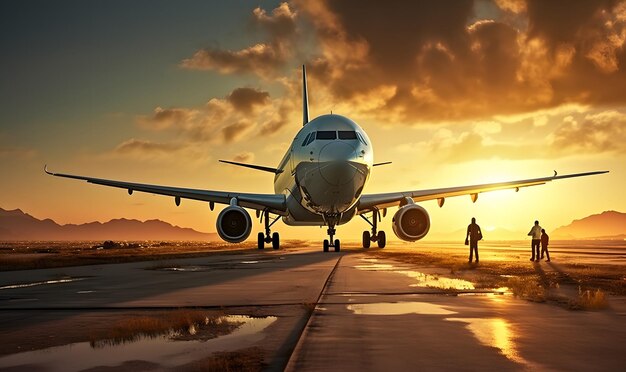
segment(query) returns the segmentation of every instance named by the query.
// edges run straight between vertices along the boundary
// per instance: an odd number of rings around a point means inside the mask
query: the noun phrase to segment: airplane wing
[[[558,176],[555,170],[554,176],[548,177],[496,183],[435,189],[373,194],[364,194],[360,197],[357,208],[359,214],[370,212],[376,209],[380,209],[399,205],[400,201],[407,197],[411,198],[416,202],[437,199],[441,207],[446,197],[450,197],[464,195],[471,195],[474,202],[476,200],[478,193],[507,189],[514,189],[519,190],[519,188],[532,186],[541,185],[554,180],[608,173],[608,171],[597,171],[582,173],[562,175]]]
[[[263,210],[267,209],[274,214],[282,215],[286,214],[286,201],[284,195],[270,194],[256,194],[236,192],[228,192],[174,187],[136,183],[104,179],[68,174],[49,172],[46,165],[44,171],[48,174],[54,176],[82,180],[95,184],[126,189],[130,195],[135,191],[169,196],[173,196],[177,205],[180,203],[180,199],[189,199],[203,201],[212,203],[229,204],[232,198],[237,198],[238,204],[242,207],[258,210]]]

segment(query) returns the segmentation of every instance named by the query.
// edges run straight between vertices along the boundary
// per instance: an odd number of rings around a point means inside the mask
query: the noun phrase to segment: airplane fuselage
[[[285,194],[287,206],[287,214],[283,216],[283,221],[289,225],[308,225],[341,224],[349,221],[356,213],[356,204],[368,180],[373,163],[373,150],[371,142],[363,129],[353,121],[343,116],[330,114],[320,116],[309,122],[298,132],[278,167],[282,172],[276,175],[274,181],[275,194]]]

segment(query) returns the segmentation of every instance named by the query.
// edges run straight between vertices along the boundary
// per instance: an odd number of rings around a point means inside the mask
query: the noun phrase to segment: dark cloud
[[[578,44],[580,40],[589,37],[589,33],[602,32],[603,27],[601,23],[602,19],[601,12],[610,12],[618,1],[612,0],[548,0],[527,0],[526,9],[529,22],[529,28],[528,33],[530,37],[539,37],[547,40],[549,45],[553,47],[563,43],[569,43]]]
[[[183,60],[180,64],[182,68],[201,70],[215,70],[225,74],[238,73],[255,73],[262,76],[270,76],[275,74],[276,70],[284,66],[293,54],[296,25],[296,13],[292,11],[287,3],[282,3],[270,13],[260,8],[255,9],[251,20],[252,26],[268,35],[269,41],[250,46],[239,50],[226,50],[218,48],[207,48],[196,51],[192,57]]]
[[[243,137],[246,133],[250,131],[254,125],[253,123],[245,120],[240,121],[236,122],[223,127],[221,130],[222,135],[225,142],[228,143],[236,141]]]
[[[268,92],[252,88],[237,88],[223,98],[212,98],[205,105],[197,107],[174,107],[168,108],[156,107],[150,115],[140,115],[136,117],[137,124],[143,129],[154,131],[166,131],[174,133],[179,139],[189,143],[230,143],[244,139],[247,134],[256,130],[263,136],[272,135],[289,123],[298,103],[289,93],[284,98],[272,99]],[[131,140],[118,150],[128,150],[142,146],[148,151],[152,145],[154,150],[161,149],[155,144]],[[287,85],[286,90],[291,91],[295,88],[291,85]]]
[[[423,121],[459,120],[532,111],[572,103],[626,103],[626,2],[617,0],[587,1],[496,0],[496,12],[490,12],[487,19],[473,1],[393,1],[382,4],[348,0],[338,1],[328,0],[320,2],[297,1],[298,6],[314,25],[320,50],[310,63],[312,77],[324,83],[335,100],[351,101],[363,95],[373,94],[384,87],[394,87],[394,93],[373,110],[361,113],[383,120],[411,123]]]
[[[259,106],[267,104],[269,101],[269,93],[251,88],[236,88],[227,96],[227,100],[232,104],[234,108],[244,113],[251,113],[255,106]]]

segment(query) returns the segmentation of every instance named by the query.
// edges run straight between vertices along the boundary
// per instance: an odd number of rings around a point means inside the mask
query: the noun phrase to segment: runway
[[[626,335],[623,299],[618,299],[613,309],[597,312],[573,312],[554,306],[517,299],[503,289],[475,290],[471,282],[457,278],[441,269],[372,258],[369,252],[362,250],[325,253],[311,248],[286,251],[247,252],[239,254],[217,254],[201,258],[72,267],[53,269],[0,272],[0,332],[3,342],[0,352],[0,369],[27,367],[43,370],[61,370],[45,356],[52,350],[67,353],[64,345],[82,342],[88,330],[106,327],[110,317],[180,308],[218,310],[230,315],[252,315],[267,320],[249,335],[228,344],[227,336],[193,346],[193,357],[228,348],[259,347],[265,352],[263,369],[272,370],[425,370],[615,370],[622,366],[623,341]],[[134,352],[127,359],[101,357],[96,364],[75,364],[75,370],[103,367],[128,368],[130,362],[149,362],[158,370],[181,369],[172,360]],[[165,351],[174,344],[161,344]]]

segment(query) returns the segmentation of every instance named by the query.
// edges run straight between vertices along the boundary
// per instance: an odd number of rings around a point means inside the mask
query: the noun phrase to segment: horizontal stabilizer
[[[279,174],[283,172],[283,170],[274,168],[256,165],[241,163],[231,161],[223,160],[219,160],[219,162],[226,163],[239,166],[255,169],[276,174]]]
[[[390,164],[393,162],[390,161],[386,161],[388,162],[374,163],[373,166],[378,166]]]

